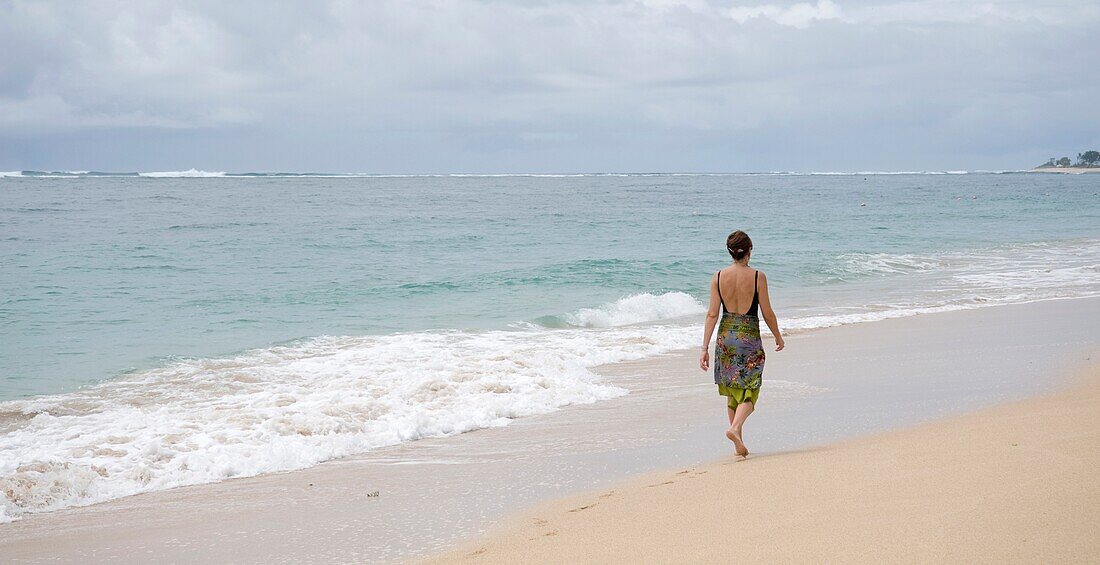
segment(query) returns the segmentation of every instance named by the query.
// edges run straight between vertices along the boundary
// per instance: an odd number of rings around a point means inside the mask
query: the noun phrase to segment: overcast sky
[[[1015,2],[824,0],[809,3],[647,0],[617,1],[502,0],[237,2],[213,1],[0,1],[0,169],[145,171],[170,170],[381,172],[810,171],[1016,169],[1100,146],[1100,2],[1035,0]]]

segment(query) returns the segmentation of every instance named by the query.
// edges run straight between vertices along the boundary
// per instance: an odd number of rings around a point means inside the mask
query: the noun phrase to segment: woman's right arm
[[[776,351],[780,351],[784,349],[785,343],[779,329],[777,319],[770,302],[770,298],[768,293],[767,278],[763,272],[760,272],[759,301],[759,305],[764,319],[774,336],[776,344]]]
[[[710,286],[710,298],[705,320],[703,343],[700,358],[700,369],[706,372],[710,366],[709,351],[711,338],[719,317],[719,309],[720,299],[717,286],[718,274],[716,273],[712,278]]]

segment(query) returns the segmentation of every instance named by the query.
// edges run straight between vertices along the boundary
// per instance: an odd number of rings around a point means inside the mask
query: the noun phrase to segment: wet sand
[[[507,519],[497,531],[423,563],[712,563],[721,562],[896,563],[1080,563],[1100,561],[1100,364],[1092,358],[1075,388],[911,428],[801,451],[726,458],[715,462],[648,474],[617,485],[546,503]]]
[[[728,463],[732,449],[721,434],[726,424],[724,405],[708,375],[697,370],[695,350],[601,368],[601,374],[632,392],[625,397],[518,420],[506,427],[482,430],[453,437],[423,440],[298,471],[150,493],[93,506],[31,516],[0,527],[0,553],[7,561],[224,562],[396,561],[443,552],[495,529],[517,525],[514,513],[579,493],[605,493],[644,473],[667,474]],[[760,405],[745,427],[745,438],[754,455],[743,468],[800,456],[787,453],[948,417],[1037,394],[1056,394],[1070,385],[1069,373],[1100,343],[1100,298],[1054,301],[935,314],[812,331],[789,337],[787,352],[770,353]],[[870,480],[873,485],[913,472],[891,457]],[[816,479],[794,467],[770,471],[812,485]],[[833,465],[831,447],[806,453]],[[674,512],[673,517],[697,524],[710,518]],[[714,539],[726,539],[732,525],[712,527]],[[849,498],[861,492],[866,483],[847,485]],[[830,514],[805,512],[825,522],[835,521]],[[869,455],[853,455],[848,461],[878,461]],[[915,513],[914,521],[929,522],[936,518]],[[754,486],[759,503],[783,507],[762,497]],[[1059,460],[1079,456],[1058,452],[1051,456]],[[772,542],[758,538],[761,548]]]

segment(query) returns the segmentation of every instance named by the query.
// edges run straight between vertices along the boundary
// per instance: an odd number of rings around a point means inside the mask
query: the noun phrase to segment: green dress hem
[[[755,389],[747,389],[731,387],[722,384],[718,384],[719,395],[728,396],[728,408],[735,409],[740,403],[748,401],[753,403],[754,407],[759,396],[759,388]]]

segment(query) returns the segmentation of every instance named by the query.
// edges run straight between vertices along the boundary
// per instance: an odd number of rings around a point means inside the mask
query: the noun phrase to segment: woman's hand
[[[699,365],[702,371],[706,371],[710,369],[709,347],[703,347],[702,351],[700,356]]]
[[[785,345],[784,339],[781,335],[777,335],[775,339],[776,347],[776,351],[781,351],[784,349]]]

